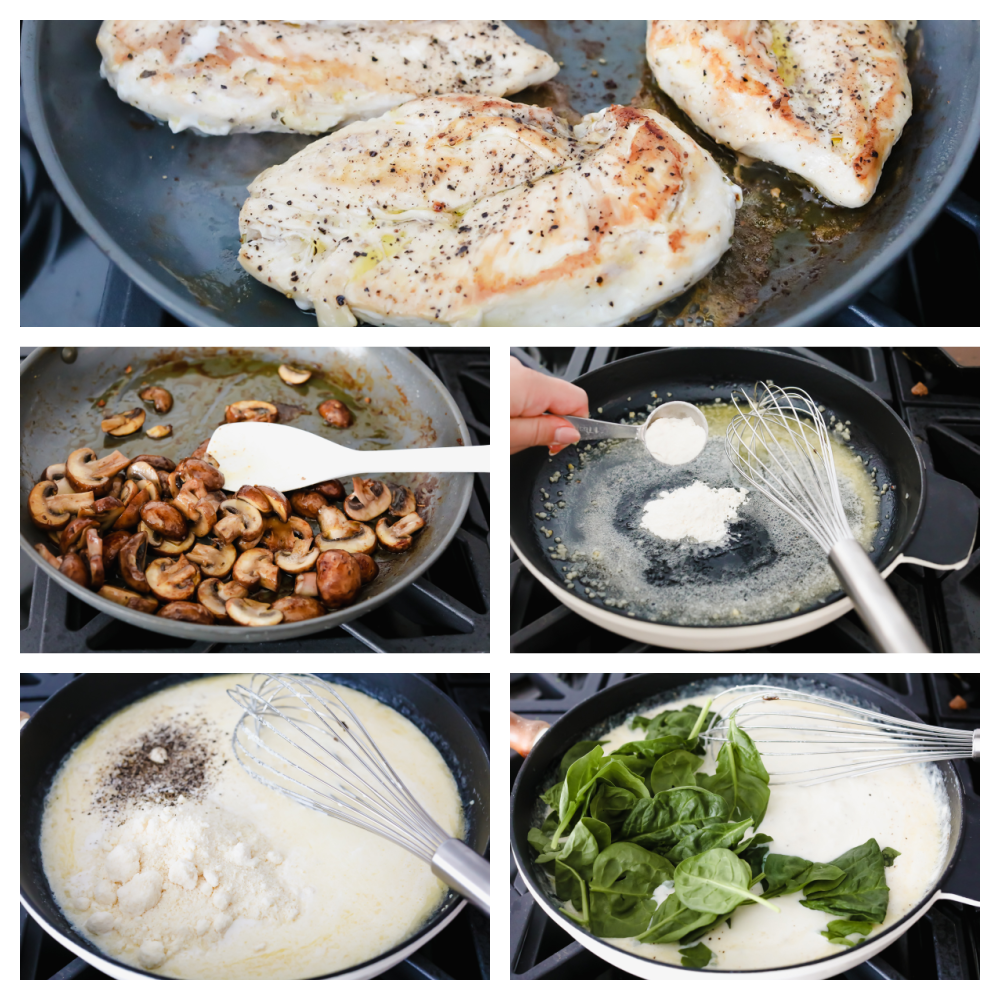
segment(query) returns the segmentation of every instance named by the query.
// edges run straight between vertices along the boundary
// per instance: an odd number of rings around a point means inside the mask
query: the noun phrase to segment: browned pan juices
[[[561,65],[555,80],[512,96],[512,100],[549,107],[572,123],[613,103],[661,112],[705,149],[743,192],[743,206],[737,211],[735,228],[729,251],[708,275],[688,290],[637,322],[641,325],[704,326],[737,325],[748,321],[755,311],[774,296],[790,296],[813,282],[842,252],[840,240],[874,220],[901,174],[901,161],[889,158],[875,195],[866,206],[856,209],[839,208],[823,198],[802,179],[781,168],[736,153],[701,131],[657,85],[645,56],[645,22],[621,21],[510,21],[548,51]],[[912,58],[919,41],[919,31],[910,34],[907,48]],[[922,96],[914,86],[915,110]]]

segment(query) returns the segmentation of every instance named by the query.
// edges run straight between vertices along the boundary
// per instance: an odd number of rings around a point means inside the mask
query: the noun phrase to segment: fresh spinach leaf
[[[702,764],[702,758],[684,749],[676,749],[666,753],[657,760],[650,773],[649,784],[653,794],[680,786],[696,786],[695,774]]]
[[[639,798],[648,798],[650,793],[642,779],[634,774],[620,761],[604,757],[600,746],[595,748],[572,764],[568,770],[562,789],[559,805],[559,824],[550,842],[552,850],[557,847],[559,838],[579,813],[586,810],[598,782],[626,788]]]
[[[658,906],[649,922],[648,928],[636,936],[641,941],[652,944],[677,942],[691,935],[695,939],[703,935],[705,926],[715,923],[716,918],[714,914],[703,912],[684,906],[675,892],[670,895]]]
[[[667,709],[651,719],[639,716],[632,720],[633,728],[645,728],[647,740],[655,740],[670,736],[692,741],[693,745],[690,749],[700,755],[704,754],[704,741],[696,737],[716,723],[717,716],[709,711],[709,705],[702,708],[692,704],[679,709]]]
[[[620,842],[611,845],[600,853],[594,863],[591,884],[592,891],[639,896],[650,896],[659,885],[673,877],[675,868],[670,861],[635,844]]]
[[[527,838],[529,844],[540,854],[545,854],[549,852],[549,839],[551,838],[538,828],[531,828],[528,833]]]
[[[722,797],[697,786],[685,786],[658,793],[653,797],[639,800],[625,819],[620,833],[624,838],[665,855],[682,839],[707,824],[726,821],[728,808]]]
[[[571,902],[581,914],[581,921],[585,926],[589,924],[590,918],[589,896],[586,883],[577,871],[561,861],[557,860],[554,867],[555,892],[559,899]]]
[[[650,898],[613,893],[596,892],[591,895],[589,915],[591,932],[600,937],[635,937],[642,933],[648,925],[657,905]]]
[[[707,913],[726,914],[745,899],[779,912],[777,907],[748,890],[751,877],[749,865],[728,849],[718,848],[683,860],[675,867],[674,878],[675,893],[683,905]]]
[[[672,735],[659,738],[626,743],[613,752],[613,757],[635,757],[643,762],[647,769],[652,767],[657,760],[666,754],[679,749],[689,749],[695,745],[695,740]]]
[[[611,830],[613,834],[617,834],[626,817],[639,800],[633,792],[626,788],[604,783],[599,784],[590,801],[589,812],[592,817],[605,823]]]
[[[736,725],[734,718],[730,718],[727,740],[720,750],[715,775],[697,774],[698,785],[722,796],[729,806],[727,820],[737,820],[752,817],[755,829],[762,822],[769,799],[769,776],[750,737]]]
[[[563,784],[561,780],[542,793],[540,797],[551,809],[558,810]]]
[[[827,888],[805,887],[806,898],[800,902],[805,907],[830,913],[836,916],[879,923],[884,922],[888,901],[888,888],[885,876],[885,866],[881,849],[873,838],[863,844],[851,849],[829,863],[845,872],[844,877],[835,886]]]
[[[586,881],[591,878],[594,863],[601,852],[611,844],[611,832],[607,825],[600,821],[589,817],[583,817],[575,826],[558,851],[549,851],[540,853],[536,860],[541,865],[557,860],[578,872]]]
[[[575,744],[564,754],[560,764],[560,771],[559,769],[560,780],[564,780],[568,771],[569,767],[579,759],[589,753],[596,747],[605,745],[608,741],[582,741]]]
[[[832,943],[853,947],[865,941],[867,936],[875,926],[869,921],[847,920],[833,920],[827,926],[827,930],[819,932]],[[852,934],[861,935],[858,939],[853,941],[848,938]]]
[[[749,864],[753,878],[752,885],[762,877],[765,859],[770,849],[767,845],[774,839],[764,833],[757,833],[750,839],[733,848],[734,852]]]
[[[742,821],[730,823],[710,823],[689,834],[677,843],[669,852],[667,857],[676,864],[688,857],[703,853],[714,848],[730,848],[740,840],[752,824],[752,819],[748,818]]]
[[[680,949],[679,952],[682,956],[682,966],[693,968],[704,968],[711,961],[714,956],[713,952],[702,942],[694,946]]]
[[[896,858],[902,853],[890,847],[884,847],[881,852],[883,857],[884,867],[892,867]]]
[[[771,853],[767,856],[764,866],[764,876],[767,882],[763,898],[770,898],[803,890],[821,891],[835,888],[845,877],[845,871],[832,864],[814,863],[796,856]]]

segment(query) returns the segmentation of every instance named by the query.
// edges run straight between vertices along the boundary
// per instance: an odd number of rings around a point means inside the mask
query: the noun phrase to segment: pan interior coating
[[[533,498],[532,512],[543,547],[557,574],[575,594],[614,611],[645,620],[682,626],[746,625],[808,611],[836,595],[840,586],[821,548],[793,518],[751,487],[722,545],[665,541],[640,526],[644,505],[666,490],[671,492],[699,481],[712,488],[749,488],[736,474],[725,455],[724,432],[736,411],[730,403],[701,405],[709,423],[709,439],[701,455],[686,466],[668,467],[655,461],[639,441],[603,441],[546,464]],[[868,468],[849,445],[832,438],[841,497],[853,534],[867,551],[873,542],[876,525],[889,515],[892,502],[874,491]]]

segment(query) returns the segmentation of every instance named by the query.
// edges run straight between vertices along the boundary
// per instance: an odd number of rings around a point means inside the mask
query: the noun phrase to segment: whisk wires
[[[738,413],[726,430],[726,452],[731,462],[743,478],[799,522],[827,553],[839,541],[852,536],[840,497],[832,447],[821,411],[808,393],[798,388],[777,388],[758,382],[752,396],[744,390],[731,394]]]
[[[251,777],[300,804],[389,839],[429,863],[448,837],[409,791],[353,711],[331,685],[311,675],[255,673],[249,686],[241,684],[227,693],[244,710],[234,730],[232,745],[237,760]]]

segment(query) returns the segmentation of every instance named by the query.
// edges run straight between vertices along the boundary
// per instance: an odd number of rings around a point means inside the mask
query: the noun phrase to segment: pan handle
[[[979,521],[979,499],[967,486],[927,468],[926,473],[927,490],[923,514],[914,536],[901,557],[901,561],[940,570],[960,569],[966,565],[973,551]]]
[[[510,711],[510,747],[525,758],[534,746],[550,727],[549,723],[539,720],[532,720],[526,719]]]

